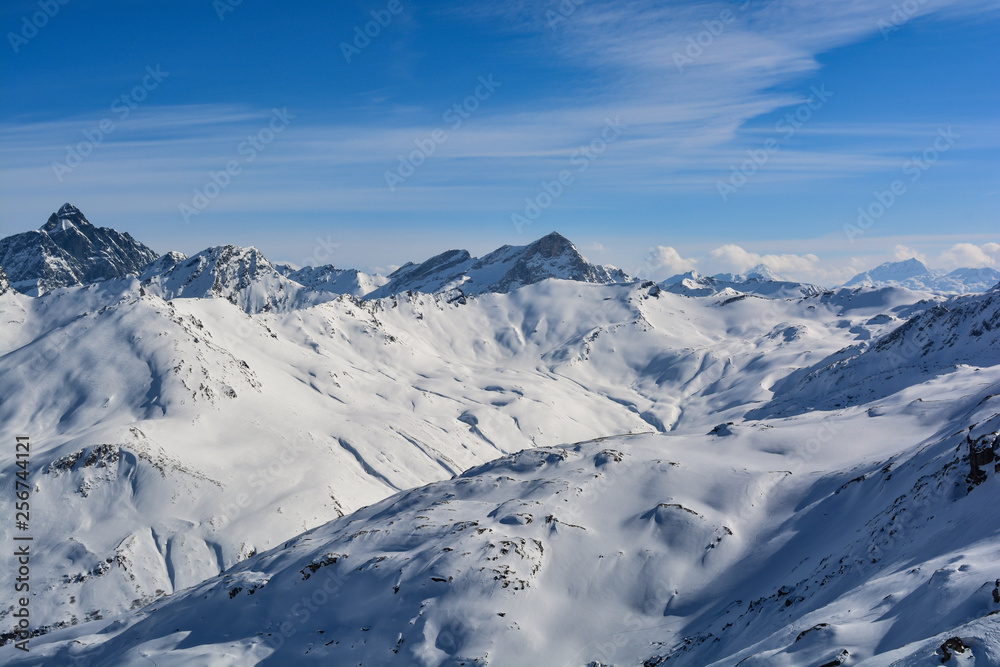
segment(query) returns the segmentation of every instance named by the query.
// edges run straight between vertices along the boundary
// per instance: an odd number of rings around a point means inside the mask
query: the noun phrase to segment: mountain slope
[[[769,385],[792,370],[813,364],[861,337],[877,335],[891,322],[902,306],[886,300],[825,303],[821,300],[691,299],[639,284],[601,285],[551,279],[504,294],[486,294],[457,301],[446,295],[412,295],[362,302],[347,296],[303,309],[242,310],[225,298],[162,298],[150,286],[130,277],[33,298],[0,299],[0,382],[9,389],[0,398],[0,439],[27,432],[39,443],[32,460],[39,488],[33,499],[48,533],[75,537],[52,545],[34,567],[33,578],[49,590],[32,612],[40,628],[114,614],[190,584],[192,575],[209,576],[320,523],[398,491],[448,477],[509,452],[620,433],[707,431],[721,421],[738,421],[746,411],[770,399]],[[197,296],[216,279],[204,271],[185,274],[182,261],[171,276]],[[0,453],[0,484],[11,481],[10,450]]]
[[[0,262],[14,288],[24,293],[36,296],[60,287],[75,286],[118,277],[138,272],[157,257],[156,253],[134,239],[128,234],[93,226],[78,209],[67,203],[54,213],[40,229],[0,239]]]
[[[587,264],[567,240],[553,236],[475,260],[462,250],[445,253],[399,276],[440,293],[401,292],[367,300],[317,289],[338,276],[319,266],[309,287],[289,278],[253,248],[219,246],[190,257],[168,252],[135,274],[31,297],[7,292],[0,304],[0,440],[32,434],[33,531],[59,540],[39,540],[32,568],[35,661],[138,664],[271,662],[452,664],[487,655],[494,664],[556,663],[673,664],[827,664],[847,649],[853,662],[927,653],[941,631],[968,638],[977,657],[993,645],[978,628],[985,573],[996,558],[994,517],[967,519],[996,500],[992,475],[983,484],[963,446],[971,425],[980,445],[993,435],[999,370],[995,293],[955,299],[898,287],[850,287],[768,298],[727,287],[693,299],[647,283],[616,284],[615,271]],[[339,571],[342,603],[303,621],[291,610],[320,574]],[[904,512],[927,520],[905,545],[884,544],[883,535],[913,529]],[[0,450],[0,486],[10,486],[15,468],[11,449]],[[775,276],[753,270],[740,285],[773,285]],[[0,599],[0,623],[9,625],[16,601]],[[613,434],[614,440],[559,448]]]
[[[898,327],[870,342],[862,342],[842,350],[813,366],[796,371],[771,387],[779,398],[772,405],[750,413],[755,416],[795,413],[803,409],[830,409],[879,399],[933,376],[949,372],[961,365],[987,367],[1000,364],[1000,286],[986,293],[955,297],[914,315]]]
[[[388,283],[373,291],[367,298],[380,298],[408,291],[434,293],[456,289],[467,295],[489,292],[503,293],[550,278],[605,284],[628,281],[627,276],[619,269],[589,263],[569,240],[554,232],[526,246],[504,246],[481,258],[474,258],[465,250],[450,250],[419,264],[408,263],[388,276]]]
[[[35,660],[177,665],[199,662],[216,665],[398,664],[427,666],[480,664],[651,665],[860,665],[941,664],[944,646],[961,647],[963,664],[993,664],[1000,652],[998,576],[1000,515],[980,510],[1000,502],[1000,481],[992,471],[976,487],[966,483],[965,433],[1000,433],[996,369],[985,387],[969,374],[935,387],[941,402],[932,413],[912,411],[913,394],[898,397],[878,419],[859,411],[824,417],[741,425],[715,435],[613,437],[571,446],[533,449],[499,459],[454,478],[400,494],[308,532],[172,597],[111,622],[94,622],[36,638]],[[835,446],[811,446],[819,431],[832,429]]]

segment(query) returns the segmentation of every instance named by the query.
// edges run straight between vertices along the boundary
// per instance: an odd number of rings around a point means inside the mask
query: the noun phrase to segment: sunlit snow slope
[[[386,282],[346,276],[356,295],[343,293],[337,268],[289,272],[251,248],[218,245],[190,257],[171,252],[142,267],[116,266],[96,284],[56,277],[40,298],[13,290],[0,272],[0,441],[31,435],[33,650],[23,664],[291,664],[842,665],[939,664],[946,648],[956,664],[997,664],[998,537],[996,456],[1000,385],[1000,289],[964,296],[869,284],[829,291],[760,273],[655,285],[585,261],[569,241],[554,233],[525,247],[505,247],[478,260],[459,250],[404,267]],[[12,661],[13,591],[0,598],[0,662]],[[13,482],[13,452],[0,449],[0,486]],[[71,260],[86,265],[91,246],[75,244]],[[0,523],[0,538],[10,544],[12,526]],[[52,233],[71,232],[58,215]]]
[[[1000,659],[999,528],[1000,485],[991,468],[985,483],[970,485],[966,440],[1000,431],[999,371],[967,372],[895,397],[876,412],[862,409],[729,427],[707,435],[633,435],[521,452],[478,467],[457,478],[408,491],[312,530],[184,592],[111,623],[92,623],[44,636],[38,654],[67,665],[75,658],[89,664],[193,664],[528,665],[887,665],[940,664],[941,645],[956,636],[964,651],[958,664],[992,665]]]

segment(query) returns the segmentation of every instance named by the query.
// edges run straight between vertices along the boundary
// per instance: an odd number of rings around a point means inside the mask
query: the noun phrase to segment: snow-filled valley
[[[1000,289],[938,291],[869,282],[832,289],[778,280],[776,276],[683,276],[663,284],[631,280],[617,269],[590,264],[560,235],[476,258],[447,253],[384,278],[336,269],[299,270],[273,265],[255,249],[225,246],[149,261],[145,245],[121,252],[122,236],[91,228],[78,210],[63,207],[37,250],[14,257],[19,273],[0,287],[0,440],[31,435],[32,532],[32,652],[13,650],[13,591],[0,600],[4,664],[641,665],[876,665],[941,664],[1000,665],[1000,489],[994,464],[1000,415]],[[59,263],[104,268],[97,254],[74,258],[59,244],[78,227],[93,245],[114,238],[117,273],[94,283],[59,273]],[[4,488],[13,485],[14,453],[0,452]]]

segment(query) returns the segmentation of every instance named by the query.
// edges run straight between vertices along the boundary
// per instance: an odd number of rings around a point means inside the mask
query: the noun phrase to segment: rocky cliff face
[[[77,208],[67,203],[51,216],[41,228],[8,237],[0,240],[0,263],[5,269],[11,285],[14,289],[33,296],[38,296],[54,289],[96,282],[138,272],[157,257],[156,253],[130,236],[112,229],[94,227]]]

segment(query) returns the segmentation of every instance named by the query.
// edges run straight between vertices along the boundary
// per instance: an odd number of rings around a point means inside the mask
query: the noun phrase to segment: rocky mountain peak
[[[419,264],[409,263],[388,276],[389,282],[371,293],[370,297],[378,298],[411,290],[430,293],[459,289],[466,294],[476,294],[488,292],[503,293],[550,278],[596,283],[628,282],[628,278],[625,273],[614,267],[591,264],[568,239],[555,231],[524,246],[505,245],[480,258],[474,258],[466,250],[451,250],[433,257]]]
[[[143,274],[143,286],[150,293],[165,299],[184,298],[223,298],[249,313],[264,312],[308,305],[331,300],[335,295],[308,289],[286,277],[256,248],[231,245],[209,247],[187,259],[176,253],[163,256]],[[161,272],[153,271],[154,267],[161,267]]]
[[[46,223],[39,228],[39,230],[48,233],[54,233],[60,231],[65,231],[72,228],[79,230],[84,229],[93,229],[94,227],[86,218],[82,212],[76,207],[69,203],[65,203],[60,209],[49,217]]]
[[[26,294],[38,296],[54,289],[81,285],[137,273],[158,257],[156,253],[127,234],[108,228],[99,228],[90,223],[79,209],[67,203],[49,217],[46,223],[36,230],[24,232],[0,240],[0,265],[4,266],[12,287]]]
[[[573,243],[559,233],[555,231],[535,241],[527,246],[524,253],[526,257],[536,254],[546,258],[550,258],[570,254],[579,255],[579,252]]]

